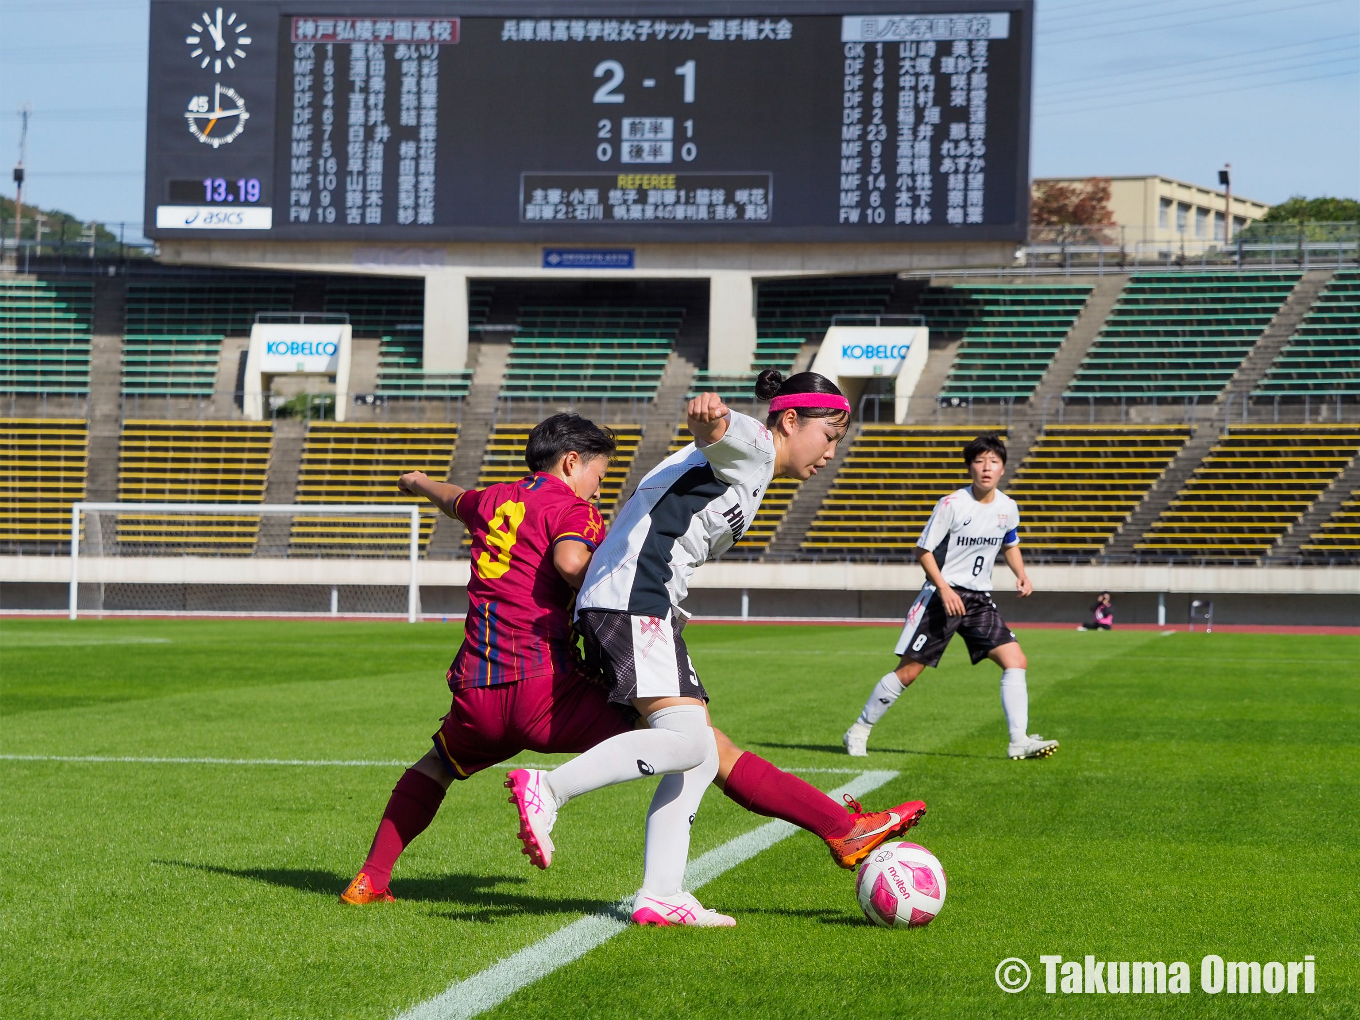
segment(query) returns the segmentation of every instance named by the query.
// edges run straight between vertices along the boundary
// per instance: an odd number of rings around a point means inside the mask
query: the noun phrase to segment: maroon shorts
[[[609,703],[609,692],[577,671],[496,685],[464,688],[454,691],[451,709],[433,738],[434,747],[451,775],[460,780],[511,758],[525,750],[546,753],[580,753],[613,736],[633,729],[638,715],[632,708]]]

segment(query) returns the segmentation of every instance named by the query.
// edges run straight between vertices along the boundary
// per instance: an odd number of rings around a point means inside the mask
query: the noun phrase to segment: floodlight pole
[[[31,104],[25,103],[18,108],[18,112],[21,119],[21,135],[19,147],[19,159],[13,172],[13,178],[16,184],[15,223],[15,258],[17,267],[21,237],[22,211],[22,192],[25,175],[26,149],[27,135],[29,118],[32,112]]]
[[[1225,226],[1224,241],[1225,245],[1231,242],[1232,234],[1231,193],[1230,163],[1225,163],[1224,167],[1219,172],[1219,183],[1225,187]]]

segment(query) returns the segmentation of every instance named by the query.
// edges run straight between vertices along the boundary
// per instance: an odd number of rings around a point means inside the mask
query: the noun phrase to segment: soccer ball
[[[946,895],[947,877],[938,859],[922,846],[908,842],[884,844],[862,864],[857,875],[856,890],[860,906],[868,919],[882,927],[919,927],[927,924],[941,911]]]

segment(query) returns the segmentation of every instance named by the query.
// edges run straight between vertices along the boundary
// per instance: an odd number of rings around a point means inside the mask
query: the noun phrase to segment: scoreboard
[[[824,0],[603,2],[599,0],[503,0],[470,4],[381,0],[284,3],[151,0],[148,96],[146,231],[150,237],[265,238],[301,241],[794,242],[1019,241],[1026,233],[1032,0],[834,3]]]

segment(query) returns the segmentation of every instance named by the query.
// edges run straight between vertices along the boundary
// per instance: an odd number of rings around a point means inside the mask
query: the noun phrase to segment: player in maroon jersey
[[[430,824],[451,784],[527,750],[546,752],[582,751],[635,725],[636,713],[609,703],[607,689],[589,680],[581,665],[568,609],[605,527],[597,510],[588,500],[595,497],[616,445],[609,432],[574,414],[557,414],[538,424],[529,434],[524,458],[532,474],[516,482],[468,490],[413,472],[400,476],[401,491],[427,498],[446,514],[465,523],[472,538],[465,638],[447,674],[453,705],[433,738],[434,747],[402,776],[393,791],[362,869],[340,897],[346,903],[361,904],[394,899],[388,888],[392,868],[404,848]]]

